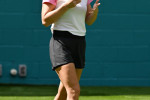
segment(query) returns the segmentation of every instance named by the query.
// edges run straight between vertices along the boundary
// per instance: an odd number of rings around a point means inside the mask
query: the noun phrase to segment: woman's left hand
[[[98,11],[98,6],[100,5],[99,0],[95,0],[97,1],[94,3],[93,7],[89,13],[93,13],[94,11]]]
[[[98,6],[100,5],[99,0],[96,0],[96,1],[93,6],[93,9],[90,4],[88,6],[87,4],[87,8],[86,19],[85,20],[87,25],[92,25],[95,21],[97,19],[98,11]]]

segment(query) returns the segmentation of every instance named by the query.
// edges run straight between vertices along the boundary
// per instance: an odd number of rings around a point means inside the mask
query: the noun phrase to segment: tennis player
[[[58,92],[54,100],[77,100],[79,99],[80,91],[80,87],[79,82],[82,72],[83,69],[85,65],[85,53],[86,43],[85,38],[86,32],[85,23],[88,25],[92,25],[96,19],[97,18],[98,10],[98,6],[100,5],[99,0],[97,0],[94,4],[92,8],[90,4],[93,0],[43,0],[42,5],[42,10],[41,14],[42,20],[42,24],[47,27],[51,24],[51,28],[52,36],[50,40],[50,46],[49,44],[50,52],[50,57],[52,65],[52,70],[56,71],[60,80],[60,84],[58,90]]]

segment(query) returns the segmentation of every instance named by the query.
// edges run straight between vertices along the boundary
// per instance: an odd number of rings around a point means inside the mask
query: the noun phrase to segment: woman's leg
[[[69,64],[64,65],[56,69],[56,73],[57,73],[60,79],[63,84],[62,89],[64,85],[65,88],[67,93],[67,100],[78,100],[80,94],[80,90],[79,81],[78,81],[80,76],[81,76],[82,70],[83,69],[77,69],[78,72],[76,72],[76,71],[75,67],[73,63],[69,63]],[[81,74],[79,75],[76,74],[79,73]]]
[[[62,82],[60,80],[60,82],[57,95],[56,95],[54,100],[66,100],[67,96],[66,90],[65,87],[64,87]]]
[[[60,82],[57,95],[56,95],[54,100],[66,100],[67,99],[67,95],[66,90],[64,86],[61,81]],[[76,72],[78,80],[79,81],[82,73],[82,69],[76,69]]]

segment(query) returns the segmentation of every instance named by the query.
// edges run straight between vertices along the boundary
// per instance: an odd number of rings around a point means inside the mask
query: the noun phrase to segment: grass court
[[[86,87],[81,86],[81,95],[79,100],[150,100],[150,87],[105,87]],[[58,86],[46,86],[28,85],[0,85],[0,100],[53,100],[57,91]]]

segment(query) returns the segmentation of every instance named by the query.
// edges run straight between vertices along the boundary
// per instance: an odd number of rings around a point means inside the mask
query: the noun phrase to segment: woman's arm
[[[92,25],[95,21],[97,19],[98,11],[98,6],[100,5],[99,0],[97,0],[94,5],[93,8],[92,8],[90,4],[88,5],[87,6],[87,12],[86,16],[85,21],[87,25]]]
[[[56,10],[55,8],[56,6],[50,3],[43,3],[42,6],[41,19],[42,17],[42,24],[47,27],[51,24],[58,20],[69,8],[73,8],[74,7],[79,3],[82,1],[80,0],[69,0],[66,2],[58,8]]]

